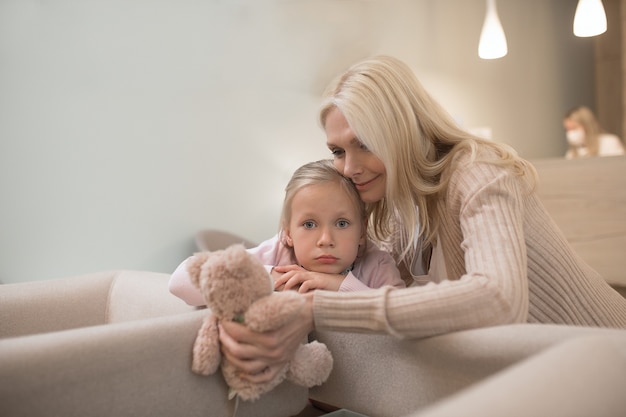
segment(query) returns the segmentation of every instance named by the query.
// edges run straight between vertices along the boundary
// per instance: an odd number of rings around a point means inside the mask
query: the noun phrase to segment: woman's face
[[[327,146],[333,154],[335,167],[341,174],[350,179],[356,186],[362,200],[366,203],[374,203],[379,201],[385,196],[386,184],[386,169],[381,160],[371,152],[367,148],[355,135],[344,116],[339,109],[335,108],[328,113],[325,123],[325,130],[327,138]]]
[[[563,126],[566,131],[581,129],[583,129],[584,130],[582,125],[576,121],[570,118],[565,118],[563,121]]]
[[[566,118],[563,122],[564,127],[566,131],[566,135],[567,141],[570,146],[576,147],[580,147],[585,145],[585,131],[582,125],[576,121],[570,118]]]

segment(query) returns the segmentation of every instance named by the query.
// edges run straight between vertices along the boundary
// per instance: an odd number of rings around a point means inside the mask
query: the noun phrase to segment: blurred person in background
[[[568,148],[564,158],[569,159],[597,156],[605,156],[624,155],[625,152],[623,143],[618,136],[606,132],[600,125],[593,112],[587,107],[581,105],[570,110],[565,116],[563,120],[563,125],[566,131],[566,136],[568,144]]]

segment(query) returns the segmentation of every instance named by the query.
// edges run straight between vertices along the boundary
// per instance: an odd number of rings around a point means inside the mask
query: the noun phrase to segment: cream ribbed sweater
[[[503,324],[527,322],[626,328],[626,299],[615,291],[574,252],[543,206],[535,192],[528,192],[526,182],[503,168],[482,162],[460,163],[451,175],[447,195],[446,220],[442,223],[426,284],[403,289],[387,287],[365,292],[342,293],[317,291],[314,296],[314,316],[316,329],[389,333],[401,337],[424,337],[459,330]],[[446,265],[439,269],[432,265]]]

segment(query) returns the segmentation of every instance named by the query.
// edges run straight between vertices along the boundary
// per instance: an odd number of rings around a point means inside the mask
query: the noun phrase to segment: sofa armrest
[[[394,417],[406,415],[457,392],[545,349],[566,340],[589,335],[626,334],[623,330],[530,324],[517,324],[457,332],[434,337],[414,340],[399,340],[390,336],[328,332],[316,332],[312,336],[329,347],[334,357],[334,368],[327,382],[310,390],[310,398],[321,403],[352,410],[373,417]]]
[[[195,309],[170,293],[168,289],[169,274],[141,271],[121,270],[95,273],[66,278],[10,284],[0,286],[0,338],[11,337],[113,323],[191,312]]]
[[[192,312],[198,308],[187,305],[184,301],[170,293],[168,288],[169,274],[141,271],[122,270],[117,272],[111,283],[105,321],[109,323],[115,323]]]
[[[626,385],[626,332],[620,336],[596,336],[576,338],[556,345],[489,378],[433,405],[420,412],[414,413],[410,417],[481,416],[479,417],[578,416],[610,417],[623,415],[626,408],[626,397],[623,390]]]
[[[199,311],[184,314],[5,339],[0,341],[0,415],[13,416],[132,416],[234,416],[234,401],[227,400],[227,387],[220,372],[208,377],[195,375],[190,371],[192,345],[205,312]],[[308,389],[284,383],[254,403],[239,403],[237,417],[274,417],[295,415],[306,406]]]
[[[107,308],[109,291],[112,282],[115,276],[115,272],[103,272],[76,277],[0,285],[0,338],[63,330],[80,327],[97,325],[105,323],[105,313]]]

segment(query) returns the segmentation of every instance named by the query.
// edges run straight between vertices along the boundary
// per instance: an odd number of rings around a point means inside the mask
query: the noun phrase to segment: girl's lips
[[[321,263],[328,264],[334,263],[338,260],[336,257],[328,255],[322,255],[324,256],[317,257],[316,260]]]

